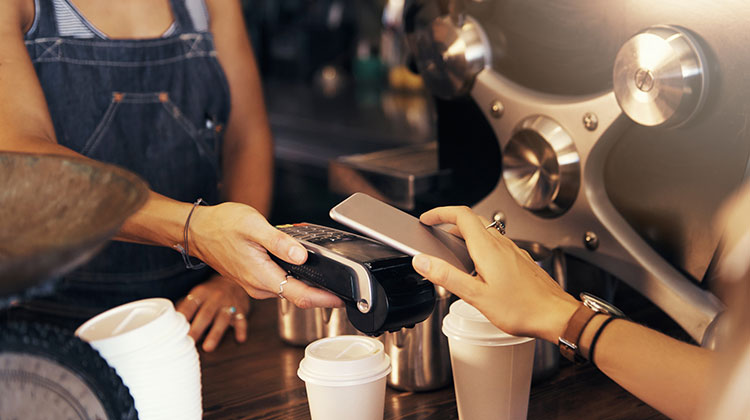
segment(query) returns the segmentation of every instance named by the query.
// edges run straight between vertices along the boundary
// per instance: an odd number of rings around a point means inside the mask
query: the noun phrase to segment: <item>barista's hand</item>
[[[260,213],[251,207],[243,204],[229,202],[213,206],[196,208],[191,219],[189,237],[191,254],[205,262],[225,277],[234,280],[251,296],[258,299],[278,297],[280,286],[286,279],[287,273],[270,259],[269,252],[288,262],[295,264],[302,264],[307,258],[307,250],[291,237],[270,225]],[[343,302],[336,296],[321,289],[309,286],[289,276],[287,283],[283,284],[283,296],[300,308],[343,306]]]
[[[467,207],[444,207],[431,210],[421,215],[420,220],[423,224],[432,225],[445,223],[455,225],[454,233],[464,238],[469,252],[475,264],[477,275],[472,277],[440,259],[422,254],[414,257],[413,264],[415,270],[433,282],[446,288],[479,310],[495,325],[506,332],[513,335],[538,337],[556,343],[570,318],[580,304],[568,294],[524,251],[494,229],[485,229],[486,224]]]
[[[216,348],[228,327],[233,327],[235,334],[235,339],[239,342],[244,342],[247,337],[247,318],[250,308],[250,299],[242,288],[234,282],[215,275],[205,282],[194,287],[187,296],[178,303],[177,310],[185,315],[186,319],[191,323],[189,334],[196,342],[206,333],[202,346],[203,350],[209,352]]]

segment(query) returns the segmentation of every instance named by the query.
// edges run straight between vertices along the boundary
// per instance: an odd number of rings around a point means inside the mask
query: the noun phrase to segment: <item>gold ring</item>
[[[186,301],[191,301],[195,303],[197,307],[201,306],[201,301],[193,295],[192,294],[188,294],[185,298]]]
[[[241,320],[243,320],[247,317],[243,314],[241,313],[237,313],[235,314],[234,315],[234,319],[238,321]]]

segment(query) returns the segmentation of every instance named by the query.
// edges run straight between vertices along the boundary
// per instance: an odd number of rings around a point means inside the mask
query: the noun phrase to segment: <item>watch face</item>
[[[137,420],[137,415],[131,395],[115,372],[98,353],[87,343],[74,336],[72,332],[39,322],[20,322],[0,323],[0,419],[44,420],[48,419],[95,420]]]
[[[594,295],[584,292],[579,295],[583,304],[591,309],[596,312],[611,315],[622,318],[627,318],[623,311],[606,301]]]

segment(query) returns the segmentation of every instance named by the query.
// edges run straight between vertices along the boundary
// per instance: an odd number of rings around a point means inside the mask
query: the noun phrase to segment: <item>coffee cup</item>
[[[475,308],[461,299],[451,305],[449,312],[443,320],[442,330],[448,339],[459,420],[514,420],[525,419],[527,415],[534,354],[535,342],[533,338],[512,336],[497,328]]]
[[[162,298],[152,298],[132,302],[113,308],[96,316],[82,324],[76,331],[77,336],[90,344],[118,374],[130,391],[140,420],[183,419],[200,419],[202,415],[200,362],[194,340],[188,335],[190,325],[182,314],[177,313],[172,302]]]
[[[384,410],[386,377],[391,371],[390,358],[384,351],[384,345],[378,340],[364,336],[344,335],[319,339],[308,345],[298,370],[298,376],[305,382],[311,416],[312,420],[348,420],[354,418],[361,420],[383,420]]]

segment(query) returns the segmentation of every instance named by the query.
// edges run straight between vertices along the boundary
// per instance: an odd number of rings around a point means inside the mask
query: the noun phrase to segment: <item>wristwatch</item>
[[[626,318],[624,313],[613,305],[606,301],[593,295],[584,292],[580,294],[582,304],[576,311],[570,319],[565,330],[558,340],[558,346],[561,354],[569,360],[579,364],[585,362],[586,358],[581,354],[579,346],[579,341],[584,329],[596,314],[604,314],[619,318]]]
[[[624,312],[607,301],[589,293],[581,292],[579,296],[583,304],[595,312],[598,313],[609,315],[619,318],[627,318]]]

